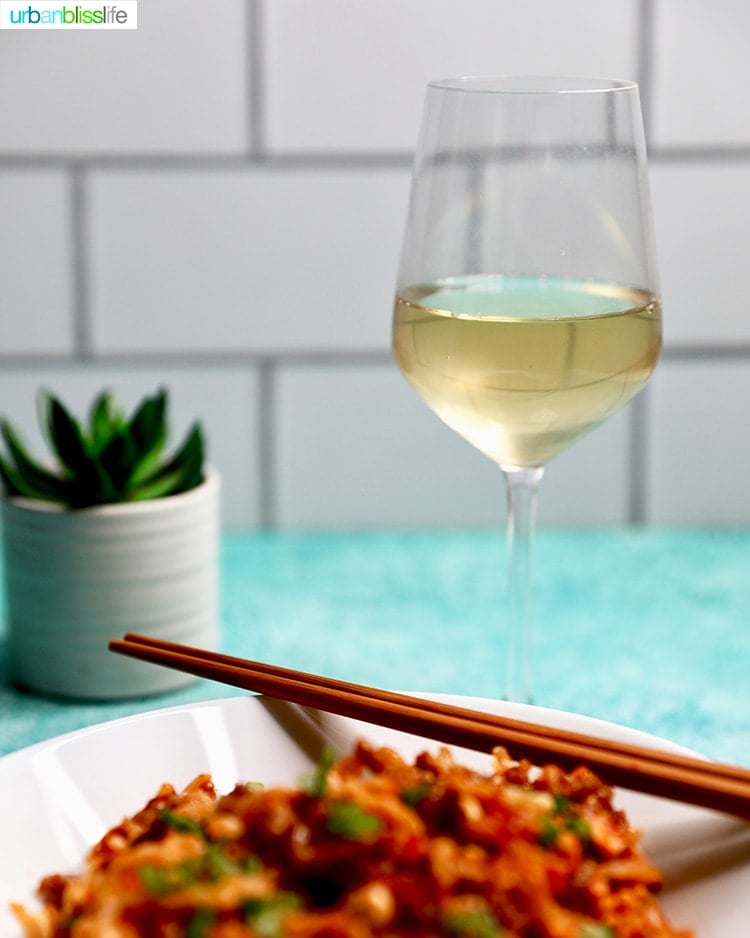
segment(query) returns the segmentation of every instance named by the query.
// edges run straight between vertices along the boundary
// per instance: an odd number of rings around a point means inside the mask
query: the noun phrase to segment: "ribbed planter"
[[[215,470],[208,470],[204,482],[192,491],[149,501],[72,510],[23,498],[2,499],[0,503],[4,557],[6,612],[11,673],[14,682],[31,690],[59,696],[95,699],[113,699],[153,694],[173,689],[192,680],[189,676],[113,654],[107,647],[109,640],[129,630],[204,647],[215,645],[218,622],[218,551],[220,479]]]

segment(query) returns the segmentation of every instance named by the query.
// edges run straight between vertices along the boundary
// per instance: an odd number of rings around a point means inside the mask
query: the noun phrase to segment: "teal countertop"
[[[534,641],[534,703],[598,717],[661,735],[719,759],[750,765],[750,531],[738,529],[542,529],[537,542],[537,625]],[[223,651],[383,687],[495,697],[500,695],[505,547],[503,533],[487,530],[438,530],[407,532],[225,533],[221,547],[221,628]],[[156,708],[239,693],[214,682],[198,681],[170,694],[117,702],[83,702],[52,699],[21,692],[9,683],[4,637],[0,630],[0,755],[90,724]]]

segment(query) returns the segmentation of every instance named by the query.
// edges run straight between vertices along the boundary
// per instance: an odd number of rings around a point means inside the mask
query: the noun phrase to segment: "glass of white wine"
[[[502,468],[508,495],[509,604],[505,625],[504,697],[527,702],[532,694],[530,649],[533,617],[533,545],[538,487],[547,462],[618,410],[644,386],[656,365],[661,349],[661,317],[647,176],[647,161],[638,87],[633,81],[557,78],[475,77],[432,82],[428,87],[413,173],[410,202],[397,284],[393,324],[393,352],[400,370],[424,401],[449,426]]]

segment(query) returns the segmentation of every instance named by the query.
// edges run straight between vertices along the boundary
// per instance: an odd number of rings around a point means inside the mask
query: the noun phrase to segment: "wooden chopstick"
[[[750,770],[637,745],[623,743],[535,724],[284,668],[130,633],[109,642],[112,651],[301,705],[429,738],[452,745],[489,753],[497,745],[506,746],[513,758],[527,758],[535,763],[554,762],[569,770],[585,763],[608,784],[720,811],[750,821]]]
[[[401,704],[440,715],[451,714],[473,720],[479,719],[496,728],[499,734],[511,731],[523,731],[551,740],[553,744],[563,740],[576,744],[585,743],[595,745],[599,748],[638,759],[647,759],[703,770],[707,765],[713,773],[745,781],[750,780],[750,770],[743,768],[634,744],[594,737],[577,732],[483,712],[378,688],[371,687],[198,648],[135,633],[127,633],[122,640],[113,640],[109,646],[112,650],[168,665],[163,655],[151,656],[128,650],[124,645],[174,652],[208,663],[238,667],[246,674],[266,675],[284,680],[302,681],[312,686],[356,694],[373,700]],[[250,690],[255,688],[219,677],[214,679]],[[194,673],[187,665],[183,670]]]

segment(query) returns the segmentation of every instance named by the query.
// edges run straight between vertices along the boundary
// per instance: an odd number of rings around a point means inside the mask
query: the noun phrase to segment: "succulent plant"
[[[168,395],[163,387],[154,395],[143,399],[129,418],[120,409],[110,391],[104,390],[93,400],[87,423],[78,422],[55,396],[43,390],[39,396],[40,424],[55,459],[54,468],[48,468],[30,456],[21,436],[5,418],[0,422],[0,431],[7,453],[0,456],[0,477],[6,494],[59,503],[74,510],[96,505],[154,499],[186,491],[197,486],[204,477],[204,442],[200,424],[194,423],[173,455],[166,456]]]

